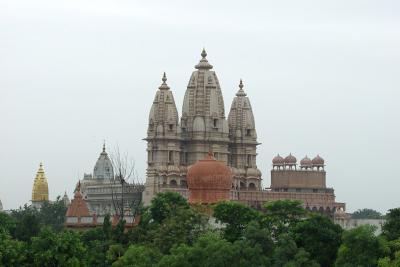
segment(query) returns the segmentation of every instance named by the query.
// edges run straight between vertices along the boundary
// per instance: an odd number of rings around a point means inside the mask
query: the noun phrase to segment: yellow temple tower
[[[48,201],[49,200],[48,187],[47,179],[43,168],[43,164],[41,162],[35,178],[32,191],[32,205],[39,208],[44,201]]]

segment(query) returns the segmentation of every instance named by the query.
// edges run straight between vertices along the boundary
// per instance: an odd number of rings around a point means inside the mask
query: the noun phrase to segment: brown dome
[[[312,162],[313,166],[324,166],[324,159],[318,155],[316,157],[312,159]]]
[[[190,193],[189,202],[194,203],[215,203],[221,200],[229,200],[229,195],[232,185],[232,172],[228,166],[214,158],[210,152],[205,158],[197,162],[188,169],[187,178],[187,182]]]
[[[312,160],[306,156],[300,161],[300,165],[303,167],[311,167],[312,165]]]
[[[290,165],[295,165],[297,162],[296,156],[295,158],[291,153],[284,159],[285,164]]]
[[[282,157],[278,154],[278,155],[274,157],[272,161],[273,165],[283,165],[285,162],[284,158]]]

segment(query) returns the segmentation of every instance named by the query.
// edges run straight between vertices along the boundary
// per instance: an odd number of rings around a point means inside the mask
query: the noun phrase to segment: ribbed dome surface
[[[312,164],[315,166],[323,166],[324,164],[324,159],[318,155],[314,158],[313,157]]]
[[[285,162],[284,158],[282,157],[278,154],[278,155],[274,157],[272,161],[273,165],[283,165]]]
[[[308,167],[312,166],[312,160],[306,156],[300,161],[300,165],[304,167]]]
[[[228,166],[227,167],[224,163],[217,161],[210,152],[204,159],[200,160],[190,167],[187,174],[187,182],[190,193],[189,202],[194,203],[215,203],[221,200],[229,200],[229,193],[232,186],[232,172]]]
[[[290,154],[284,159],[285,163],[286,164],[293,165],[297,163],[297,161],[296,157],[295,157],[291,154]]]

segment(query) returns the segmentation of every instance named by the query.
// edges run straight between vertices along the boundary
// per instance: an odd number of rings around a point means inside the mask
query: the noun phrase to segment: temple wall
[[[326,188],[326,171],[308,170],[271,170],[271,189],[278,188]]]

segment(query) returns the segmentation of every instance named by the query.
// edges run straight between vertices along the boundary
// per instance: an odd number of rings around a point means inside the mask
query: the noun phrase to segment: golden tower
[[[42,163],[41,162],[35,178],[32,191],[32,202],[38,202],[47,201],[49,200],[48,193],[48,185],[46,176],[43,167]]]

